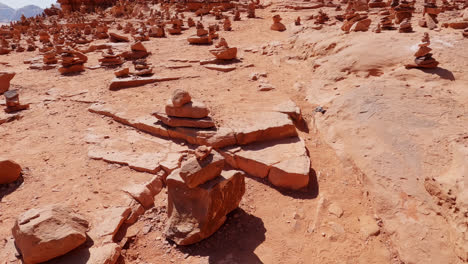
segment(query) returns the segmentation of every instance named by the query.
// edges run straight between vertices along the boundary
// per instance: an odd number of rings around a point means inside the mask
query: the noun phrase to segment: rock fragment
[[[15,181],[20,177],[21,171],[22,170],[20,165],[15,162],[11,160],[0,160],[0,184],[7,184],[11,183]]]
[[[88,228],[88,222],[68,208],[58,205],[50,205],[40,208],[30,209],[19,217],[12,230],[15,242],[23,257],[24,263],[33,264],[44,262],[65,254],[83,244],[86,240],[86,232]]]

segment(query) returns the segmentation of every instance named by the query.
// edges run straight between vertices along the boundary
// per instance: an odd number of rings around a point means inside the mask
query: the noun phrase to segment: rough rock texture
[[[207,117],[199,119],[188,118],[176,117],[170,117],[163,113],[153,113],[153,115],[166,125],[170,126],[171,127],[183,127],[204,128],[210,128],[215,127],[215,123],[211,117]]]
[[[88,222],[68,208],[58,205],[49,205],[44,207],[35,209],[30,209],[19,217],[12,231],[15,238],[15,242],[23,257],[24,262],[28,264],[40,263],[62,255],[78,247],[86,241],[86,232],[88,228]]]
[[[217,177],[221,172],[224,166],[224,158],[217,151],[212,151],[209,155],[202,160],[198,160],[197,157],[193,156],[182,162],[181,168],[178,172],[180,176],[188,187],[193,188],[198,186],[204,183]]]
[[[169,219],[165,233],[167,238],[172,240],[179,245],[187,245],[195,243],[210,236],[225,222],[227,214],[238,207],[245,190],[244,173],[237,171],[223,171],[219,177],[194,188],[187,187],[179,174],[175,173],[171,174],[167,179],[168,197],[168,211]]]
[[[120,246],[114,243],[109,243],[102,246],[94,248],[94,247],[89,250],[90,252],[90,256],[86,263],[89,264],[115,264],[117,261],[120,255],[121,250]]]
[[[245,145],[259,141],[266,141],[290,137],[296,136],[297,132],[293,123],[286,114],[275,112],[262,112],[253,114],[239,116],[231,121],[230,119],[228,126],[232,128],[236,133],[236,137],[238,145]]]
[[[186,91],[180,89],[176,89],[173,93],[172,98],[172,102],[173,106],[178,107],[180,107],[187,103],[191,102],[192,99],[189,93]]]
[[[268,177],[269,181],[276,186],[292,189],[299,189],[307,186],[309,182],[310,160],[307,154],[307,150],[303,141],[297,137],[277,141],[252,144],[244,147],[231,147],[223,149],[222,153],[226,158],[226,160],[232,167],[240,169],[253,176],[263,178]]]
[[[203,118],[208,116],[209,112],[208,108],[203,103],[196,101],[192,101],[194,102],[187,103],[180,107],[173,105],[172,100],[168,100],[167,103],[165,110],[167,115],[177,117],[198,118]]]
[[[10,81],[12,80],[16,73],[12,72],[0,72],[0,95],[9,90],[10,85]]]
[[[21,166],[15,162],[10,160],[0,160],[0,184],[6,184],[11,183],[17,180],[19,177],[21,173]]]

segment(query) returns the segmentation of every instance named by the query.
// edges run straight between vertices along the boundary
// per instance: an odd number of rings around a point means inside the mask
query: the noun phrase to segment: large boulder
[[[9,90],[10,85],[10,81],[12,80],[16,73],[12,72],[0,72],[0,95]]]
[[[230,171],[223,171],[220,176],[194,188],[188,187],[178,173],[174,173],[167,177],[168,199],[168,214],[169,218],[167,228],[165,232],[166,237],[179,245],[189,245],[200,241],[210,236],[225,222],[227,214],[237,208],[245,191],[245,183],[244,174],[239,171],[232,170]]]
[[[21,173],[21,166],[15,162],[10,160],[0,160],[0,184],[8,184],[13,182],[17,180],[19,177]]]
[[[35,209],[30,209],[18,218],[12,231],[16,245],[20,251],[26,264],[32,264],[44,262],[65,254],[76,248],[85,242],[87,238],[86,233],[88,226],[88,222],[68,208],[60,205],[49,205],[44,207]]]

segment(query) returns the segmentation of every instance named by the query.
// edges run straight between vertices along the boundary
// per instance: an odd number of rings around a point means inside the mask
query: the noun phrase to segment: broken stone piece
[[[172,104],[176,107],[180,107],[187,103],[191,102],[192,99],[189,93],[186,91],[179,89],[177,89],[173,92],[172,97]]]
[[[172,127],[183,127],[204,128],[211,128],[215,127],[215,124],[211,117],[200,118],[198,119],[191,118],[175,117],[171,117],[163,113],[153,113],[153,115],[166,125]]]
[[[21,166],[15,162],[10,160],[0,160],[0,184],[8,184],[13,182],[17,180],[19,177],[21,173]]]
[[[9,90],[10,84],[10,82],[16,74],[17,73],[11,72],[0,72],[0,95]]]
[[[17,220],[13,228],[12,232],[15,239],[15,243],[22,255],[24,262],[30,264],[41,263],[65,254],[83,244],[86,240],[86,232],[88,228],[88,222],[81,216],[74,213],[71,209],[58,205],[48,205],[44,207],[31,209],[22,214]]]
[[[171,174],[167,179],[168,197],[168,214],[169,218],[165,233],[166,237],[179,245],[187,245],[196,243],[212,235],[225,222],[227,214],[237,208],[245,192],[245,183],[244,174],[239,171],[232,170],[230,171],[223,171],[220,176],[197,187],[191,188],[187,186],[179,174],[175,173]]]
[[[208,116],[209,112],[208,108],[202,103],[197,101],[193,101],[184,105],[180,107],[177,107],[173,105],[172,100],[168,99],[165,109],[167,115],[173,117],[199,118],[204,118]]]
[[[180,169],[175,173],[179,173],[181,178],[182,178],[187,186],[191,188],[197,187],[197,186],[215,178],[220,174],[224,166],[224,157],[217,152],[213,150],[206,158],[200,161],[195,155],[182,162]]]

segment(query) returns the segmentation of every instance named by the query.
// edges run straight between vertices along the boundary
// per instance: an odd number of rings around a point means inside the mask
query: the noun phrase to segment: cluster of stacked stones
[[[201,146],[192,153],[188,154],[182,158],[181,167],[173,172],[167,177],[166,181],[168,197],[168,215],[169,219],[167,224],[165,233],[166,237],[179,245],[187,245],[196,243],[208,237],[218,230],[225,221],[227,214],[237,208],[245,192],[245,181],[243,172],[235,170],[223,170],[225,163],[224,157],[210,147]]]
[[[420,44],[419,43],[419,47],[418,51],[413,55],[416,57],[414,61],[414,64],[408,64],[407,63],[406,68],[435,68],[438,66],[439,62],[435,60],[432,56],[432,53],[430,53],[433,49],[429,48],[430,42],[430,38],[428,32],[424,33],[424,34]]]
[[[165,113],[160,113],[156,112],[152,114],[161,121],[165,125],[172,127],[186,127],[202,129],[207,129],[215,127],[215,124],[213,120],[209,115],[209,109],[202,102],[192,101],[192,98],[189,93],[180,89],[178,89],[173,92],[172,98],[168,100],[165,109]]]
[[[422,27],[426,27],[430,29],[434,29],[437,28],[438,21],[437,18],[438,15],[441,11],[438,7],[435,1],[436,0],[432,0],[430,1],[425,1],[424,6],[423,14],[423,18],[419,21],[419,25]]]

